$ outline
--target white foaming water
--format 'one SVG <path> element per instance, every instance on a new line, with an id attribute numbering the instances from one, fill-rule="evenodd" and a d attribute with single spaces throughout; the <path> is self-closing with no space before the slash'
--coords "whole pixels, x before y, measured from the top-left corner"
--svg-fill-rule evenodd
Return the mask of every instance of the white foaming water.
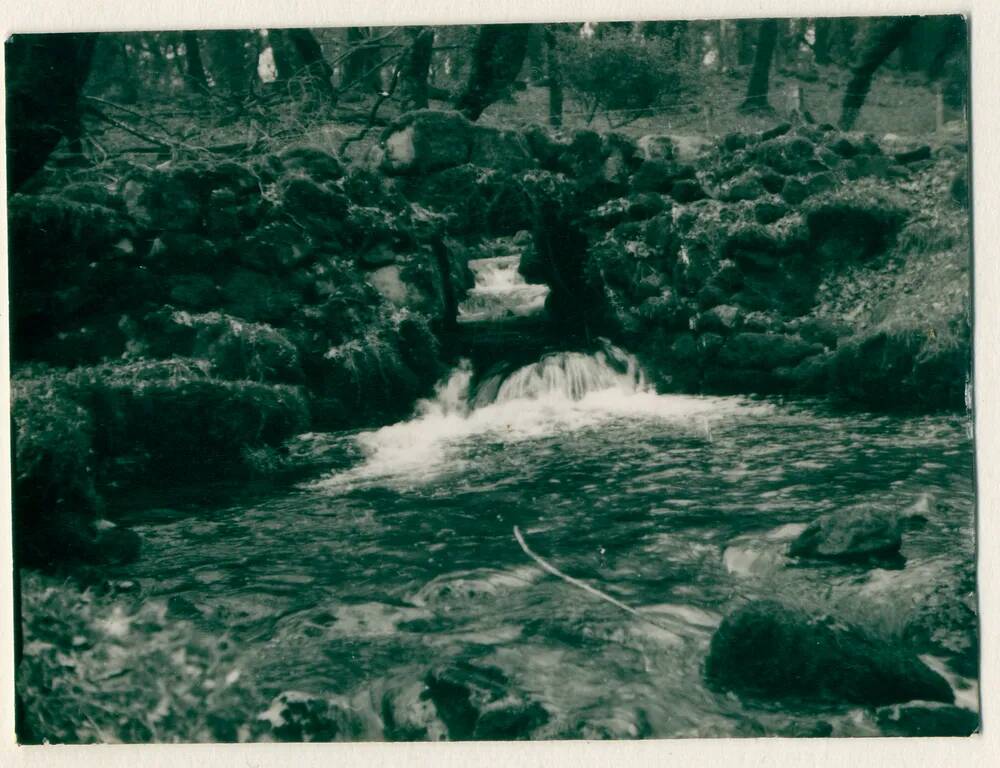
<path id="1" fill-rule="evenodd" d="M 367 457 L 361 465 L 318 481 L 324 487 L 386 482 L 409 484 L 425 482 L 445 472 L 463 468 L 483 446 L 500 446 L 577 431 L 607 423 L 661 422 L 675 429 L 705 431 L 708 421 L 740 414 L 753 415 L 772 410 L 770 405 L 751 404 L 742 398 L 657 394 L 647 382 L 635 358 L 608 344 L 605 350 L 591 355 L 574 352 L 554 353 L 505 377 L 485 381 L 474 398 L 471 393 L 472 369 L 465 360 L 436 388 L 435 397 L 419 401 L 412 419 L 356 436 Z"/>
<path id="2" fill-rule="evenodd" d="M 478 322 L 515 317 L 526 317 L 542 311 L 549 289 L 546 285 L 528 284 L 518 270 L 520 259 L 519 255 L 505 256 L 472 260 L 467 263 L 475 278 L 475 284 L 458 309 L 458 322 Z"/>

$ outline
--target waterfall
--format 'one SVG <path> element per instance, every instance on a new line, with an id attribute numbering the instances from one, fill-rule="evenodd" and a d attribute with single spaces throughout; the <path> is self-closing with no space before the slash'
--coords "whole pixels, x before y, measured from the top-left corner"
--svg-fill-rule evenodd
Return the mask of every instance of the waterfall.
<path id="1" fill-rule="evenodd" d="M 475 278 L 475 284 L 459 307 L 457 320 L 462 323 L 497 321 L 517 317 L 525 317 L 540 313 L 543 309 L 549 289 L 546 285 L 528 284 L 518 270 L 521 254 L 469 260 L 468 265 Z"/>
<path id="2" fill-rule="evenodd" d="M 625 394 L 648 391 L 649 387 L 640 366 L 634 357 L 611 345 L 606 345 L 606 349 L 592 354 L 577 352 L 549 353 L 536 363 L 525 366 L 506 376 L 499 374 L 488 379 L 480 385 L 473 400 L 474 407 L 480 407 L 493 403 L 503 403 L 519 400 L 533 400 L 553 396 L 577 402 L 592 392 L 615 389 Z"/>
<path id="3" fill-rule="evenodd" d="M 659 394 L 649 385 L 636 358 L 607 342 L 592 354 L 570 351 L 547 354 L 537 361 L 508 373 L 489 376 L 476 386 L 471 363 L 463 361 L 437 385 L 434 395 L 418 403 L 412 418 L 355 437 L 366 456 L 364 463 L 318 482 L 327 487 L 385 482 L 419 484 L 446 471 L 457 471 L 486 452 L 526 440 L 539 439 L 617 424 L 648 423 L 653 430 L 687 431 L 705 435 L 712 421 L 737 415 L 770 412 L 772 406 L 751 404 L 742 398 Z"/>

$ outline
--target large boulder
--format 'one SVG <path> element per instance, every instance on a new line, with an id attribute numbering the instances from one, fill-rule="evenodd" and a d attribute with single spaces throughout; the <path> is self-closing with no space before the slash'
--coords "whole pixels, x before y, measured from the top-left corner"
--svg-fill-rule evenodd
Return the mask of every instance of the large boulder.
<path id="1" fill-rule="evenodd" d="M 972 349 L 968 326 L 959 318 L 958 329 L 944 329 L 918 325 L 893 327 L 883 324 L 849 339 L 839 345 L 831 367 L 832 377 L 831 382 L 835 393 L 868 406 L 889 410 L 909 409 L 913 410 L 962 409 L 965 405 L 965 388 L 970 369 Z"/>
<path id="2" fill-rule="evenodd" d="M 382 170 L 390 174 L 418 174 L 460 165 L 469 161 L 473 146 L 473 125 L 458 112 L 429 110 L 417 110 L 403 115 L 383 132 L 380 141 L 383 152 L 381 163 Z"/>
<path id="3" fill-rule="evenodd" d="M 319 183 L 335 182 L 344 175 L 343 167 L 337 158 L 328 152 L 318 147 L 302 146 L 292 146 L 281 151 L 278 156 L 287 175 L 303 176 L 308 177 Z"/>
<path id="4" fill-rule="evenodd" d="M 898 558 L 902 540 L 901 526 L 895 514 L 885 512 L 867 504 L 863 504 L 823 515 L 813 521 L 789 547 L 789 554 L 795 557 L 827 559 L 849 562 L 864 562 L 876 559 Z"/>
<path id="5" fill-rule="evenodd" d="M 15 378 L 12 382 L 13 494 L 12 501 L 16 552 L 19 564 L 33 567 L 63 564 L 73 560 L 92 559 L 95 540 L 93 525 L 98 516 L 100 501 L 94 486 L 92 443 L 94 424 L 90 413 L 47 379 L 32 380 Z"/>
<path id="6" fill-rule="evenodd" d="M 218 312 L 194 314 L 183 311 L 174 311 L 157 323 L 160 338 L 173 341 L 174 347 L 166 352 L 208 360 L 212 365 L 213 372 L 221 378 L 237 380 L 266 381 L 299 384 L 303 379 L 298 350 L 281 332 L 264 323 L 252 323 Z"/>
<path id="7" fill-rule="evenodd" d="M 103 482 L 138 482 L 190 480 L 207 477 L 218 478 L 222 472 L 243 473 L 259 469 L 254 457 L 277 449 L 283 441 L 309 428 L 310 416 L 304 392 L 298 387 L 249 381 L 230 381 L 213 377 L 208 362 L 177 358 L 159 361 L 119 361 L 98 366 L 81 367 L 40 381 L 48 386 L 57 385 L 90 414 L 94 424 L 93 447 L 95 474 Z"/>
<path id="8" fill-rule="evenodd" d="M 720 352 L 718 360 L 720 365 L 735 368 L 766 370 L 772 370 L 779 367 L 795 365 L 805 358 L 823 351 L 823 346 L 805 341 L 800 336 L 772 333 L 743 332 L 735 335 L 730 338 Z"/>
<path id="9" fill-rule="evenodd" d="M 670 136 L 661 134 L 651 134 L 641 137 L 636 144 L 644 160 L 673 160 L 677 152 L 676 144 Z"/>
<path id="10" fill-rule="evenodd" d="M 760 176 L 756 172 L 750 171 L 733 178 L 724 185 L 720 192 L 720 198 L 729 202 L 738 202 L 742 200 L 755 200 L 767 194 L 766 190 L 761 181 Z"/>
<path id="11" fill-rule="evenodd" d="M 690 165 L 683 165 L 668 159 L 651 158 L 642 163 L 631 180 L 632 190 L 639 193 L 646 192 L 666 194 L 670 192 L 675 182 L 682 179 L 693 179 L 696 170 Z"/>
<path id="12" fill-rule="evenodd" d="M 776 171 L 785 175 L 798 175 L 807 173 L 811 171 L 820 171 L 824 168 L 814 159 L 815 145 L 804 137 L 791 134 L 786 134 L 782 136 L 762 143 L 753 149 L 753 154 L 757 159 Z"/>
<path id="13" fill-rule="evenodd" d="M 489 206 L 501 185 L 498 173 L 488 168 L 467 163 L 414 178 L 408 192 L 409 197 L 442 217 L 445 229 L 451 234 L 466 236 L 475 233 L 481 233 L 487 226 Z"/>
<path id="14" fill-rule="evenodd" d="M 823 616 L 814 616 L 771 600 L 759 600 L 747 604 L 727 616 L 713 636 L 705 667 L 705 676 L 709 685 L 717 690 L 728 690 L 749 698 L 780 701 L 799 701 L 813 703 L 844 703 L 875 706 L 918 700 L 952 703 L 955 696 L 946 680 L 897 643 L 877 638 L 860 628 Z"/>
<path id="15" fill-rule="evenodd" d="M 221 284 L 222 305 L 228 314 L 253 322 L 263 322 L 283 325 L 302 301 L 301 294 L 296 291 L 290 283 L 278 283 L 267 275 L 253 270 L 239 268 L 232 271 L 227 279 Z"/>

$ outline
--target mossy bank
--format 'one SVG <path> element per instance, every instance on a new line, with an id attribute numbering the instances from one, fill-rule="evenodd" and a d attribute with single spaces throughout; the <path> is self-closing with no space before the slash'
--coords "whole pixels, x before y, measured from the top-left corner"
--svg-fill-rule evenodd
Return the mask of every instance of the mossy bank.
<path id="1" fill-rule="evenodd" d="M 176 158 L 153 167 L 124 161 L 111 176 L 51 174 L 10 201 L 15 509 L 25 565 L 125 557 L 132 548 L 100 523 L 103 500 L 130 487 L 271 474 L 288 469 L 287 440 L 302 432 L 371 426 L 403 418 L 461 353 L 455 308 L 472 282 L 467 263 L 504 241 L 521 254 L 521 271 L 529 281 L 548 283 L 547 323 L 571 347 L 604 335 L 638 354 L 663 391 L 827 396 L 871 409 L 964 409 L 970 364 L 969 249 L 966 145 L 943 138 L 933 147 L 900 139 L 840 133 L 828 126 L 782 125 L 758 135 L 732 134 L 714 142 L 579 131 L 566 136 L 535 126 L 513 131 L 475 125 L 455 114 L 421 110 L 391 124 L 363 161 L 348 166 L 320 148 L 301 146 L 243 159 Z"/>

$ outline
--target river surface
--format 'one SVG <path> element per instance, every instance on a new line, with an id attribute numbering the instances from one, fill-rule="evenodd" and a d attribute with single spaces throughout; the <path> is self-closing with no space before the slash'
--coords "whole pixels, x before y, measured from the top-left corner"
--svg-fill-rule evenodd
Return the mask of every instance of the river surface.
<path id="1" fill-rule="evenodd" d="M 308 436 L 301 454 L 318 470 L 295 486 L 230 502 L 191 501 L 127 511 L 124 520 L 144 537 L 142 557 L 112 575 L 137 582 L 141 596 L 187 607 L 199 631 L 228 635 L 244 650 L 244 673 L 254 676 L 265 698 L 290 690 L 371 699 L 374 712 L 385 693 L 421 683 L 429 670 L 460 660 L 502 670 L 513 690 L 546 708 L 550 719 L 533 734 L 537 738 L 798 735 L 875 735 L 880 731 L 871 713 L 849 707 L 806 710 L 747 703 L 706 689 L 701 675 L 711 633 L 725 614 L 748 598 L 779 597 L 814 610 L 835 610 L 891 635 L 925 589 L 972 558 L 974 543 L 973 451 L 969 419 L 957 415 L 909 417 L 835 413 L 822 403 L 656 394 L 628 355 L 609 346 L 603 352 L 555 354 L 505 377 L 475 384 L 468 365 L 459 365 L 410 419 L 375 431 Z M 901 571 L 784 563 L 782 544 L 817 515 L 865 500 L 899 510 L 921 500 L 927 523 L 905 535 Z M 529 547 L 552 565 L 638 611 L 630 613 L 546 572 L 524 552 L 513 534 L 517 525 Z M 948 673 L 963 705 L 975 707 L 975 683 Z"/>

